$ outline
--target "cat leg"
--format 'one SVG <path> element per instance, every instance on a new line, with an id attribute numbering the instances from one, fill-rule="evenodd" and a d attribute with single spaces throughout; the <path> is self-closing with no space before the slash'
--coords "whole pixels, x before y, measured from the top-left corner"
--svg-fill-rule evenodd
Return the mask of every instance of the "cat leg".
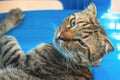
<path id="1" fill-rule="evenodd" d="M 19 45 L 14 37 L 10 36 L 1 36 L 0 39 L 0 68 L 3 68 L 7 66 L 11 66 L 11 64 L 14 68 L 15 67 L 21 66 L 22 63 L 25 59 L 25 54 L 24 56 L 23 52 L 19 46 Z"/>
<path id="2" fill-rule="evenodd" d="M 18 9 L 13 9 L 9 11 L 7 15 L 0 21 L 0 35 L 1 35 L 13 28 L 17 26 L 16 25 L 20 23 L 24 16 L 23 12 L 19 9 L 17 8 Z"/>

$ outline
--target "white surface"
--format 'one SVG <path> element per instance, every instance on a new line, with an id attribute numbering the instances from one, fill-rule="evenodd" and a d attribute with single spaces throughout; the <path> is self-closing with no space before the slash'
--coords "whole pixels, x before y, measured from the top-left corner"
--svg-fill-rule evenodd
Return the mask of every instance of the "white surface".
<path id="1" fill-rule="evenodd" d="M 63 7 L 60 1 L 56 0 L 25 0 L 27 1 L 23 0 L 9 0 L 7 1 L 0 1 L 0 13 L 7 12 L 11 9 L 16 8 L 20 8 L 25 11 L 34 10 L 59 10 L 63 9 Z"/>

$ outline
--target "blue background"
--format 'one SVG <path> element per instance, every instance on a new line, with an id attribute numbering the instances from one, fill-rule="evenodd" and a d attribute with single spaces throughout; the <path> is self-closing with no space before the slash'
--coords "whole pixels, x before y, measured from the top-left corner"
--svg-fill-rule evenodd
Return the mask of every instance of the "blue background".
<path id="1" fill-rule="evenodd" d="M 64 10 L 48 10 L 30 11 L 24 12 L 25 16 L 22 23 L 16 28 L 12 30 L 7 33 L 6 34 L 15 36 L 19 43 L 23 51 L 26 53 L 30 50 L 34 48 L 41 43 L 51 43 L 54 35 L 54 33 L 57 27 L 59 27 L 62 22 L 64 18 L 71 14 L 82 10 L 89 4 L 90 0 L 60 0 L 63 4 L 64 6 Z M 111 1 L 109 0 L 91 0 L 96 4 L 98 13 L 98 18 L 100 22 L 103 26 L 109 38 L 113 44 L 115 49 L 114 52 L 113 52 L 108 55 L 104 57 L 103 56 L 103 61 L 102 61 L 100 66 L 96 67 L 93 67 L 92 69 L 94 80 L 120 80 L 120 76 L 119 78 L 120 72 L 120 34 L 120 14 L 111 13 L 109 10 L 111 3 Z M 5 14 L 0 14 L 0 19 L 2 19 Z"/>

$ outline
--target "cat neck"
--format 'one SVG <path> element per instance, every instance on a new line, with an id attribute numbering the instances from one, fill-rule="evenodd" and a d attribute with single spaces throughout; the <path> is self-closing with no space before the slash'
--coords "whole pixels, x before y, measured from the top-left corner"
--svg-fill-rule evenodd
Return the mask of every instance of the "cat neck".
<path id="1" fill-rule="evenodd" d="M 58 61 L 62 64 L 68 68 L 69 67 L 70 68 L 74 68 L 80 66 L 76 64 L 71 60 L 63 55 L 64 54 L 60 51 L 51 43 L 50 45 L 54 48 L 55 53 L 53 53 Z"/>

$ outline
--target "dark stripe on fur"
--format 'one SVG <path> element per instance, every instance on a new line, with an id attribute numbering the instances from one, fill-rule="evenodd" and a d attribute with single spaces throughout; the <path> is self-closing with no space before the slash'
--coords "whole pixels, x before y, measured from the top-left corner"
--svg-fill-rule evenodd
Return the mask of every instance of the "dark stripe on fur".
<path id="1" fill-rule="evenodd" d="M 12 53 L 12 54 L 14 54 L 11 52 L 11 49 L 14 47 L 15 47 L 15 44 L 10 44 L 11 46 L 8 47 L 8 45 L 5 45 L 6 46 L 6 51 L 3 53 L 2 57 L 4 57 L 5 55 L 10 54 Z M 11 52 L 11 53 L 10 52 Z"/>
<path id="2" fill-rule="evenodd" d="M 12 65 L 18 63 L 19 63 L 20 55 L 19 53 L 18 55 L 13 55 L 15 56 L 14 59 L 12 55 L 12 57 L 10 56 L 6 61 L 5 59 L 4 63 L 5 68 L 7 65 Z"/>
<path id="3" fill-rule="evenodd" d="M 19 63 L 20 59 L 19 61 L 20 57 L 20 54 L 18 54 L 15 58 L 11 58 L 13 59 L 6 65 L 8 65 L 11 64 L 9 65 Z"/>

